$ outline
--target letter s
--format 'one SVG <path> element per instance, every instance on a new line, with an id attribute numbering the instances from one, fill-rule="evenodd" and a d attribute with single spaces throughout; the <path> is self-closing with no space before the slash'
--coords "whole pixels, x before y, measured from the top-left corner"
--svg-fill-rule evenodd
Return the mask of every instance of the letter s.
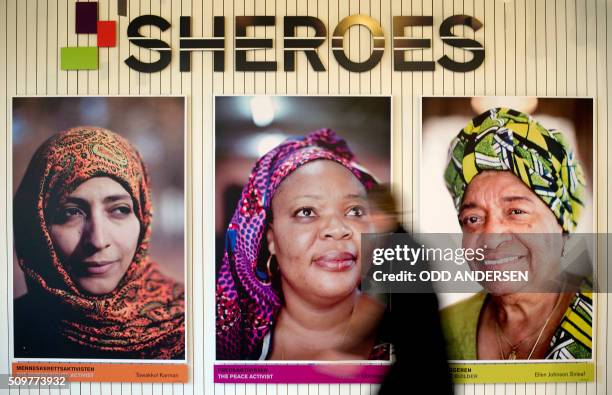
<path id="1" fill-rule="evenodd" d="M 454 15 L 444 20 L 440 26 L 439 34 L 444 43 L 454 47 L 464 49 L 472 52 L 473 56 L 470 61 L 463 63 L 454 61 L 446 55 L 439 59 L 438 63 L 447 69 L 456 72 L 468 72 L 476 69 L 484 62 L 484 47 L 478 41 L 474 40 L 455 36 L 452 32 L 452 27 L 459 25 L 464 25 L 472 28 L 476 32 L 484 25 L 476 18 L 466 15 Z"/>
<path id="2" fill-rule="evenodd" d="M 483 261 L 485 257 L 484 254 L 484 250 L 483 248 L 479 248 L 477 249 L 476 250 L 477 260 L 482 261 Z"/>
<path id="3" fill-rule="evenodd" d="M 163 18 L 153 15 L 143 15 L 132 20 L 128 26 L 128 38 L 131 43 L 137 46 L 152 50 L 159 52 L 160 57 L 157 61 L 150 63 L 143 62 L 139 60 L 133 55 L 124 61 L 129 67 L 137 71 L 147 73 L 151 73 L 160 71 L 167 67 L 171 60 L 172 55 L 170 46 L 165 42 L 161 40 L 152 38 L 144 38 L 139 31 L 142 26 L 152 25 L 158 27 L 162 32 L 166 30 L 172 25 Z"/>

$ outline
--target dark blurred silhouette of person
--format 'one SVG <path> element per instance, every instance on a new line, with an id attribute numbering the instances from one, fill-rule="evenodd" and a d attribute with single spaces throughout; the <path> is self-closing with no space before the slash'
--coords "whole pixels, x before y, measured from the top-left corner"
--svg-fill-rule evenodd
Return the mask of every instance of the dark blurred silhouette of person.
<path id="1" fill-rule="evenodd" d="M 428 292 L 418 293 L 391 293 L 388 297 L 388 310 L 381 324 L 381 333 L 393 346 L 395 360 L 380 389 L 379 395 L 407 393 L 407 386 L 418 382 L 426 384 L 428 394 L 453 394 L 453 389 L 447 359 L 444 339 L 440 323 L 438 301 L 432 287 L 429 283 L 427 287 Z M 395 199 L 389 185 L 381 184 L 373 187 L 368 194 L 372 220 L 378 233 L 407 233 L 400 222 L 400 216 Z M 418 247 L 417 243 L 410 239 L 414 247 Z"/>

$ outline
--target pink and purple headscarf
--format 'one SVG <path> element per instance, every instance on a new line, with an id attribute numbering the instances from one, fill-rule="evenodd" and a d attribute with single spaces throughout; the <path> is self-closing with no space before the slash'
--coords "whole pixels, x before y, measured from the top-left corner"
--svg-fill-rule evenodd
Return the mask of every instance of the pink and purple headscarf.
<path id="1" fill-rule="evenodd" d="M 344 140 L 328 129 L 322 129 L 303 138 L 287 140 L 260 158 L 254 167 L 226 231 L 225 250 L 222 264 L 217 275 L 216 292 L 216 335 L 217 359 L 226 360 L 256 359 L 258 351 L 265 335 L 271 330 L 282 303 L 280 290 L 275 288 L 265 267 L 266 260 L 269 254 L 266 247 L 262 241 L 271 210 L 271 202 L 282 181 L 300 166 L 315 160 L 330 160 L 341 164 L 353 173 L 368 190 L 376 183 L 375 179 L 364 169 L 355 162 L 354 156 Z"/>

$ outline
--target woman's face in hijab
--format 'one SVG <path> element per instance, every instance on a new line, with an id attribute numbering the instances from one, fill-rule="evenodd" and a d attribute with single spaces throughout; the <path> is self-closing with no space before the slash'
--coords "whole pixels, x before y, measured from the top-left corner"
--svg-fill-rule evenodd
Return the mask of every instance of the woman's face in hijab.
<path id="1" fill-rule="evenodd" d="M 135 214 L 131 196 L 117 181 L 107 177 L 95 177 L 84 182 L 60 202 L 53 218 L 50 233 L 56 250 L 64 266 L 78 286 L 85 292 L 95 295 L 107 294 L 115 289 L 125 273 L 135 254 L 140 234 L 140 224 Z"/>
<path id="2" fill-rule="evenodd" d="M 315 304 L 329 304 L 351 295 L 360 283 L 360 251 L 361 233 L 375 231 L 369 218 L 368 205 L 365 188 L 351 172 L 343 166 L 328 160 L 316 160 L 300 167 L 282 182 L 272 201 L 273 222 L 270 226 L 267 235 L 269 252 L 275 256 L 279 266 L 283 291 L 286 299 L 291 294 Z"/>
<path id="3" fill-rule="evenodd" d="M 506 171 L 485 171 L 474 178 L 468 186 L 460 209 L 459 218 L 463 233 L 463 248 L 485 248 L 484 261 L 471 261 L 470 266 L 473 270 L 528 271 L 529 284 L 533 286 L 558 274 L 564 242 L 562 234 L 562 229 L 553 213 L 544 202 L 515 175 Z M 513 293 L 526 286 L 525 283 L 498 282 L 482 284 L 489 292 L 497 294 Z"/>

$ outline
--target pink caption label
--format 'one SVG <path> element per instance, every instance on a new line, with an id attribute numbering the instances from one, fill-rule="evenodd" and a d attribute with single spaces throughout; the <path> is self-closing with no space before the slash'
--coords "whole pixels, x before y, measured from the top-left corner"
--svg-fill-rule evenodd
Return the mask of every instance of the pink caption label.
<path id="1" fill-rule="evenodd" d="M 292 384 L 327 383 L 333 384 L 338 383 L 353 383 L 376 384 L 381 383 L 389 369 L 389 365 L 330 364 L 271 365 L 251 365 L 226 364 L 214 366 L 214 383 L 257 383 L 280 384 L 286 383 Z"/>

